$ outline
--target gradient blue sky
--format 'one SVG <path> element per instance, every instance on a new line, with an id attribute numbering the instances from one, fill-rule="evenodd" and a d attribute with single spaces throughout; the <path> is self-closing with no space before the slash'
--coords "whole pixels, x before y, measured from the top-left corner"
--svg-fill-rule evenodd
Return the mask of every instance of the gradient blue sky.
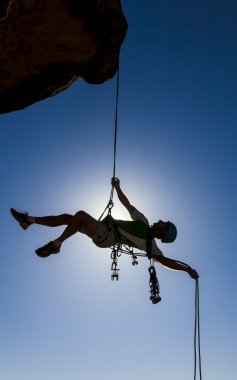
<path id="1" fill-rule="evenodd" d="M 117 284 L 110 281 L 110 250 L 100 250 L 86 237 L 78 234 L 66 242 L 59 255 L 43 260 L 34 255 L 35 249 L 59 235 L 62 230 L 35 226 L 24 232 L 10 216 L 9 211 L 11 207 L 37 215 L 71 213 L 83 208 L 98 219 L 109 198 L 113 159 L 113 137 L 116 80 L 95 87 L 79 80 L 65 92 L 21 111 L 0 116 L 1 154 L 0 164 L 1 178 L 1 252 L 0 287 L 1 310 L 0 317 L 1 338 L 0 357 L 0 378 L 6 380 L 73 380 L 166 379 L 190 380 L 193 376 L 194 282 L 186 273 L 169 271 L 158 265 L 157 270 L 160 282 L 162 302 L 154 306 L 149 300 L 148 273 L 148 260 L 141 259 L 134 269 L 129 256 L 119 259 L 120 279 Z M 237 371 L 236 359 L 237 355 L 236 238 L 237 185 L 236 180 L 236 136 L 237 41 L 236 18 L 237 4 L 235 0 L 167 1 L 150 0 L 146 1 L 123 1 L 123 8 L 129 24 L 128 33 L 121 52 L 121 75 L 117 164 L 117 175 L 124 190 L 133 204 L 146 214 L 151 223 L 160 218 L 173 220 L 178 225 L 178 238 L 173 245 L 159 245 L 166 256 L 187 262 L 200 272 L 200 308 L 203 379 L 213 380 L 234 379 Z M 115 197 L 114 217 L 129 217 Z"/>

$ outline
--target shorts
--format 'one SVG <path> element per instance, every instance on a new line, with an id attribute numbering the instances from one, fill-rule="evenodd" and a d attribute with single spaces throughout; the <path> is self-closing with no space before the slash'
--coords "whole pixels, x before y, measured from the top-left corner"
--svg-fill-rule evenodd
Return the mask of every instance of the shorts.
<path id="1" fill-rule="evenodd" d="M 107 224 L 100 223 L 100 226 L 91 238 L 94 244 L 99 247 L 102 248 L 107 248 L 113 246 L 116 242 L 116 236 L 113 228 Z"/>

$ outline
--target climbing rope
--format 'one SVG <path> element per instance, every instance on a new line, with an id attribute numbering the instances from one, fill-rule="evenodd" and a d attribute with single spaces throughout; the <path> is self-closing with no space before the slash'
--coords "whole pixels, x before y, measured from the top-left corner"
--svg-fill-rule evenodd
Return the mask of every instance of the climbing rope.
<path id="1" fill-rule="evenodd" d="M 151 243 L 152 239 L 151 232 L 151 228 L 149 231 L 147 241 L 146 254 L 134 253 L 133 247 L 127 246 L 118 235 L 118 240 L 112 248 L 111 257 L 112 261 L 111 270 L 112 271 L 111 280 L 115 280 L 118 281 L 119 277 L 118 259 L 122 253 L 128 254 L 132 256 L 132 263 L 134 266 L 138 264 L 137 256 L 147 256 L 150 261 L 150 266 L 148 269 L 150 276 L 149 284 L 150 288 L 150 299 L 154 305 L 155 304 L 161 301 L 159 282 L 157 277 L 153 259 L 151 255 Z M 199 284 L 197 278 L 196 282 L 195 293 L 195 316 L 194 339 L 194 380 L 196 380 L 197 372 L 197 357 L 198 355 L 199 367 L 199 379 L 202 380 L 201 361 L 200 336 L 200 328 L 199 305 Z M 116 178 L 116 164 L 117 142 L 118 118 L 119 83 L 119 64 L 118 64 L 116 88 L 115 118 L 114 133 L 114 141 L 113 164 L 113 173 L 112 178 Z M 114 187 L 112 184 L 109 202 L 98 220 L 100 221 L 103 217 L 106 211 L 108 210 L 107 218 L 111 218 L 111 211 L 114 205 L 113 201 Z M 176 261 L 186 267 L 188 267 L 188 265 L 180 261 Z M 197 344 L 198 346 L 198 354 L 197 351 Z"/>
<path id="2" fill-rule="evenodd" d="M 152 231 L 150 227 L 148 230 L 147 242 L 146 249 L 147 256 L 150 261 L 150 266 L 148 269 L 150 276 L 149 284 L 150 288 L 150 299 L 153 304 L 155 304 L 161 301 L 161 298 L 159 294 L 160 292 L 159 282 L 156 274 L 156 270 L 154 265 L 154 261 L 152 258 Z"/>
<path id="3" fill-rule="evenodd" d="M 115 114 L 114 134 L 114 144 L 113 163 L 113 173 L 112 177 L 115 178 L 116 176 L 116 162 L 117 144 L 117 140 L 118 120 L 118 110 L 119 90 L 119 79 L 120 75 L 119 62 L 118 65 L 117 75 L 116 88 L 116 95 Z M 114 186 L 112 185 L 109 202 L 108 203 L 105 209 L 98 220 L 100 221 L 103 217 L 106 211 L 108 210 L 108 214 L 111 215 L 111 210 L 114 205 L 113 202 Z"/>
<path id="4" fill-rule="evenodd" d="M 113 178 L 117 177 L 116 176 L 116 162 L 117 144 L 117 139 L 118 121 L 118 109 L 119 91 L 119 85 L 120 73 L 119 62 L 118 64 L 117 77 L 116 93 L 116 97 L 115 116 L 115 120 L 114 139 L 114 152 L 113 171 Z M 114 186 L 112 185 L 110 200 L 113 201 L 113 198 Z"/>
<path id="5" fill-rule="evenodd" d="M 199 298 L 199 283 L 197 278 L 196 282 L 195 293 L 195 318 L 194 337 L 194 380 L 196 380 L 197 370 L 197 357 L 198 355 L 199 365 L 199 379 L 202 380 L 201 361 L 201 357 L 200 338 L 200 327 Z M 197 344 L 198 346 L 198 354 L 197 351 Z"/>

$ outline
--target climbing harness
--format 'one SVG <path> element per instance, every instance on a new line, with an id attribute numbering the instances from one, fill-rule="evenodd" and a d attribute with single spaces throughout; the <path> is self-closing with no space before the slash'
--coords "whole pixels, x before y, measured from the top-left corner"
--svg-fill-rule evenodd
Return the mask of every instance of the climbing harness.
<path id="1" fill-rule="evenodd" d="M 199 303 L 199 283 L 197 278 L 196 282 L 195 293 L 195 318 L 194 337 L 194 380 L 196 380 L 197 366 L 197 357 L 198 355 L 199 367 L 199 379 L 202 380 L 201 360 L 201 356 L 200 339 L 200 322 Z M 198 354 L 197 351 L 197 344 L 198 346 Z"/>
<path id="2" fill-rule="evenodd" d="M 150 299 L 154 305 L 162 299 L 159 295 L 159 284 L 155 268 L 154 263 L 151 256 L 151 244 L 152 240 L 151 233 L 151 228 L 149 228 L 148 236 L 147 241 L 147 254 L 139 253 L 134 253 L 132 246 L 128 245 L 126 240 L 120 235 L 114 223 L 111 215 L 111 211 L 114 205 L 113 200 L 114 186 L 112 185 L 109 201 L 101 215 L 98 220 L 104 223 L 110 223 L 110 227 L 114 228 L 114 231 L 116 235 L 116 243 L 112 246 L 111 257 L 112 261 L 111 268 L 112 274 L 110 279 L 118 281 L 119 277 L 118 259 L 123 253 L 131 255 L 132 259 L 132 265 L 134 266 L 138 265 L 138 256 L 148 257 L 150 261 L 150 266 L 148 269 L 150 276 L 149 282 L 150 290 Z M 114 134 L 114 143 L 113 166 L 113 178 L 117 177 L 116 176 L 116 164 L 117 142 L 118 118 L 118 111 L 119 89 L 119 79 L 120 75 L 119 64 L 118 65 L 116 91 L 115 119 Z M 103 217 L 107 210 L 107 216 L 102 220 Z"/>

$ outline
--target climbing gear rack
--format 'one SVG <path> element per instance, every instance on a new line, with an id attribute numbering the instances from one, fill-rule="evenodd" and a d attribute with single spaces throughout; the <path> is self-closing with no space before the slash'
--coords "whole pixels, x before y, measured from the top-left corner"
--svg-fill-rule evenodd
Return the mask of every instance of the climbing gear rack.
<path id="1" fill-rule="evenodd" d="M 155 304 L 157 303 L 162 300 L 159 294 L 159 284 L 158 279 L 156 273 L 155 267 L 152 264 L 148 269 L 148 270 L 150 274 L 150 279 L 149 283 L 150 287 L 150 299 L 154 305 Z"/>
<path id="2" fill-rule="evenodd" d="M 119 278 L 119 274 L 118 273 L 120 269 L 117 268 L 118 263 L 118 259 L 121 255 L 121 253 L 119 249 L 119 245 L 117 242 L 112 248 L 111 257 L 112 261 L 111 268 L 112 273 L 111 278 L 111 280 L 116 280 L 117 282 Z"/>
<path id="3" fill-rule="evenodd" d="M 132 265 L 134 266 L 138 265 L 138 256 L 148 257 L 146 256 L 148 255 L 141 253 L 136 253 L 133 251 L 133 247 L 127 246 L 123 244 L 118 242 L 112 248 L 111 257 L 112 261 L 111 268 L 112 273 L 111 276 L 111 280 L 115 280 L 118 281 L 119 279 L 119 273 L 117 273 L 121 270 L 118 268 L 118 259 L 122 254 L 122 253 L 131 255 L 132 259 Z M 159 282 L 157 277 L 156 270 L 153 264 L 152 260 L 150 260 L 150 266 L 148 269 L 150 276 L 149 280 L 150 294 L 150 299 L 153 304 L 155 304 L 161 301 L 160 292 Z"/>

